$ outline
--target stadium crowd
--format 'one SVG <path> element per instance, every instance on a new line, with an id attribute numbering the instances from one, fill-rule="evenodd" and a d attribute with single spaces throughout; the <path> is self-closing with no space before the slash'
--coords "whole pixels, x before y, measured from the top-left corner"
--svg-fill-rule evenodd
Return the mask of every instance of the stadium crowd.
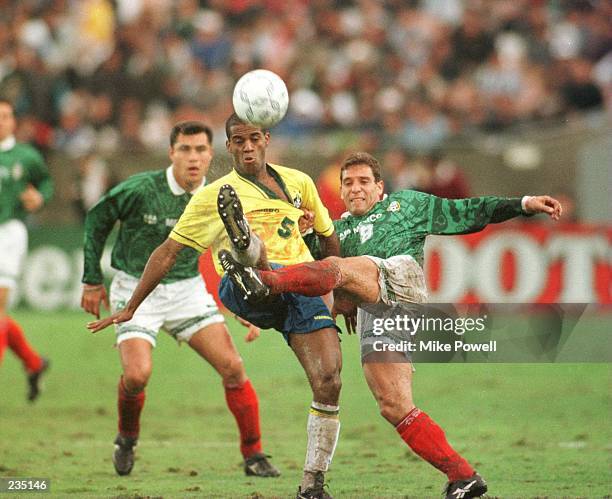
<path id="1" fill-rule="evenodd" d="M 451 137 L 476 131 L 495 131 L 533 120 L 571 118 L 574 113 L 612 106 L 612 3 L 606 1 L 480 0 L 316 0 L 176 0 L 4 0 L 0 4 L 0 96 L 14 102 L 22 124 L 18 138 L 35 143 L 39 148 L 60 150 L 77 155 L 95 147 L 100 153 L 164 149 L 171 124 L 186 117 L 203 119 L 219 131 L 231 109 L 231 89 L 242 73 L 257 67 L 267 67 L 285 78 L 291 93 L 290 112 L 274 133 L 291 137 L 308 132 L 349 129 L 371 133 L 381 146 L 398 146 L 420 151 L 435 149 Z"/>

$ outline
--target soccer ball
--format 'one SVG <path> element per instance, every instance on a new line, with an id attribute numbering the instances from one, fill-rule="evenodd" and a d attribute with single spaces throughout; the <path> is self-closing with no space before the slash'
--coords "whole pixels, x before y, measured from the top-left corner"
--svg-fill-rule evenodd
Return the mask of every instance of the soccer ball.
<path id="1" fill-rule="evenodd" d="M 286 114 L 289 100 L 287 88 L 283 80 L 275 73 L 267 70 L 259 69 L 244 74 L 235 85 L 233 93 L 233 107 L 240 119 L 255 126 L 263 128 L 270 128 L 277 124 Z"/>

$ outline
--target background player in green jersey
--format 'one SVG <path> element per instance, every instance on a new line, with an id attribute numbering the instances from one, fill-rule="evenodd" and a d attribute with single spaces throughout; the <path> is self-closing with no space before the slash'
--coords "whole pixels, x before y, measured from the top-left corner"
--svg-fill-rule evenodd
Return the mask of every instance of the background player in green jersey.
<path id="1" fill-rule="evenodd" d="M 38 211 L 52 195 L 53 187 L 46 165 L 41 155 L 31 145 L 16 142 L 14 134 L 16 127 L 13 105 L 8 101 L 0 99 L 0 364 L 6 347 L 10 348 L 22 361 L 28 377 L 28 401 L 34 401 L 40 393 L 40 378 L 48 367 L 48 361 L 40 356 L 28 343 L 20 326 L 7 313 L 10 292 L 15 288 L 27 251 L 28 239 L 27 229 L 23 221 L 28 214 Z"/>
<path id="2" fill-rule="evenodd" d="M 207 291 L 198 270 L 198 252 L 189 248 L 180 255 L 176 264 L 128 322 L 116 325 L 117 341 L 123 373 L 118 384 L 118 426 L 113 463 L 118 474 L 125 475 L 131 472 L 134 462 L 134 450 L 139 434 L 140 415 L 145 399 L 145 387 L 152 372 L 152 352 L 159 329 L 163 328 L 179 342 L 186 342 L 221 375 L 228 406 L 236 419 L 240 432 L 240 449 L 245 461 L 245 474 L 265 477 L 278 476 L 279 472 L 262 452 L 257 396 L 245 372 L 242 361 L 212 297 Z M 106 239 L 116 222 L 120 220 L 120 229 L 112 254 L 112 266 L 118 270 L 110 289 L 110 300 L 113 311 L 123 308 L 132 295 L 150 255 L 167 237 L 194 193 L 203 186 L 213 155 L 211 129 L 199 122 L 180 122 L 171 131 L 169 156 L 173 163 L 167 169 L 134 175 L 111 190 L 89 212 L 85 222 L 83 291 L 81 304 L 84 310 L 99 317 L 101 303 L 108 304 L 100 262 Z M 252 327 L 249 334 L 258 334 L 257 328 Z"/>
<path id="3" fill-rule="evenodd" d="M 381 318 L 392 317 L 400 313 L 402 304 L 426 302 L 427 294 L 422 268 L 425 237 L 430 234 L 463 234 L 482 230 L 487 224 L 501 222 L 517 216 L 544 213 L 558 221 L 562 211 L 560 202 L 548 196 L 527 196 L 520 198 L 485 197 L 451 200 L 409 190 L 393 193 L 381 200 L 384 188 L 379 162 L 368 153 L 354 153 L 343 161 L 341 168 L 341 196 L 348 211 L 347 215 L 334 223 L 340 238 L 343 258 L 329 257 L 321 261 L 291 266 L 275 271 L 256 271 L 257 275 L 270 293 L 296 292 L 314 296 L 327 293 L 332 289 L 341 292 L 334 303 L 335 312 L 348 315 L 348 328 L 354 327 L 355 305 L 359 305 L 356 324 L 362 343 L 362 353 L 370 351 L 367 344 L 374 317 Z M 378 403 L 382 416 L 395 426 L 402 439 L 420 456 L 447 475 L 449 482 L 446 489 L 447 497 L 476 497 L 487 491 L 485 482 L 464 459 L 449 445 L 441 428 L 425 413 L 415 406 L 412 396 L 412 366 L 401 352 L 387 352 L 388 356 L 383 361 L 364 358 L 363 369 L 368 384 Z M 244 281 L 254 288 L 261 286 L 245 268 Z M 376 339 L 395 341 L 391 335 L 385 339 L 384 334 Z M 252 290 L 261 295 L 262 289 Z"/>

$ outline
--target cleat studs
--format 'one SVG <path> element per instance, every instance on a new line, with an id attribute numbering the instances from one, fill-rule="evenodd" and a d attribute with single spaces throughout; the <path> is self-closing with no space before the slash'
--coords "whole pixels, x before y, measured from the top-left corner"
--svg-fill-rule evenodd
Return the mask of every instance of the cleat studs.
<path id="1" fill-rule="evenodd" d="M 234 196 L 235 194 L 236 193 L 232 190 L 231 192 L 230 190 L 230 195 Z"/>
<path id="2" fill-rule="evenodd" d="M 221 202 L 219 205 L 219 208 L 223 209 L 224 207 L 224 206 Z"/>
<path id="3" fill-rule="evenodd" d="M 227 213 L 223 212 L 222 215 L 223 217 L 227 217 Z"/>

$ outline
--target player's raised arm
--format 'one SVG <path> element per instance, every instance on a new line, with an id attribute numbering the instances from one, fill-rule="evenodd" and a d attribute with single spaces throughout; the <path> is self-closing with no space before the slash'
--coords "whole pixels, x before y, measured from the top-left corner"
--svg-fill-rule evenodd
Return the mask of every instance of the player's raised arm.
<path id="1" fill-rule="evenodd" d="M 447 199 L 430 196 L 430 224 L 428 232 L 432 234 L 445 235 L 464 234 L 476 232 L 485 228 L 488 224 L 503 222 L 519 216 L 528 216 L 540 213 L 545 213 L 555 220 L 559 219 L 562 211 L 561 204 L 555 199 L 549 196 L 528 196 L 512 198 L 489 196 L 460 199 Z"/>
<path id="2" fill-rule="evenodd" d="M 88 323 L 87 327 L 93 334 L 113 324 L 124 322 L 130 320 L 139 306 L 146 298 L 151 293 L 173 266 L 179 253 L 186 246 L 174 240 L 169 238 L 154 250 L 148 260 L 138 284 L 130 300 L 124 309 L 118 311 L 107 318 Z"/>

